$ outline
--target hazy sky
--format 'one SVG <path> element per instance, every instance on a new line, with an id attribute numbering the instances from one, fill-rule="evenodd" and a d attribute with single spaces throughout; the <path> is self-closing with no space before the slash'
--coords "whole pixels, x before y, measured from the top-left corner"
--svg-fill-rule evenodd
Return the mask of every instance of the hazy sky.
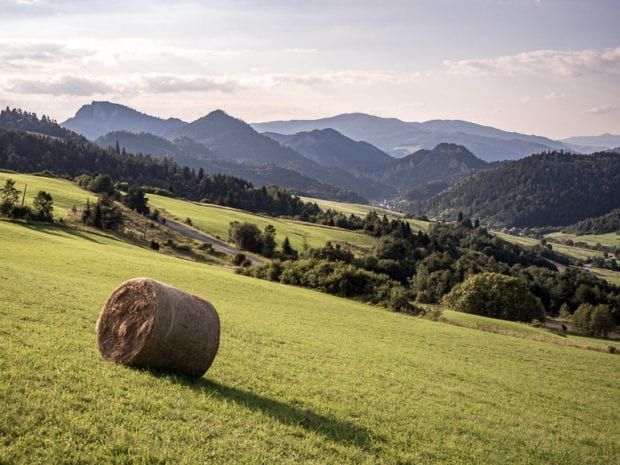
<path id="1" fill-rule="evenodd" d="M 0 0 L 0 106 L 17 106 L 62 120 L 74 114 L 80 106 L 95 100 L 109 100 L 160 116 L 193 120 L 217 108 L 250 122 L 280 119 L 315 118 L 347 112 L 364 112 L 418 122 L 433 119 L 462 119 L 506 129 L 558 138 L 620 131 L 620 0 L 335 0 L 263 0 L 167 1 L 147 0 Z"/>

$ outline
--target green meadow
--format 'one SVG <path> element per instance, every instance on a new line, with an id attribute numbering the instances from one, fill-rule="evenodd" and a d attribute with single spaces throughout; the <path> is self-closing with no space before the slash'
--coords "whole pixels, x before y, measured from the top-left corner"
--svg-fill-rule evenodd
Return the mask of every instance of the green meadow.
<path id="1" fill-rule="evenodd" d="M 620 232 L 613 232 L 611 233 L 592 235 L 579 235 L 564 233 L 553 233 L 546 235 L 548 237 L 562 241 L 571 240 L 574 242 L 583 242 L 594 247 L 598 244 L 609 247 L 620 247 Z"/>
<path id="2" fill-rule="evenodd" d="M 100 235 L 54 227 L 0 221 L 0 464 L 91 463 L 144 464 L 248 463 L 523 464 L 612 464 L 620 460 L 620 413 L 616 404 L 620 393 L 620 356 L 416 318 L 306 290 L 240 276 L 224 268 L 182 260 Z M 122 280 L 146 275 L 209 299 L 221 314 L 221 347 L 211 369 L 199 380 L 135 369 L 100 361 L 93 328 L 106 297 Z"/>
<path id="3" fill-rule="evenodd" d="M 347 203 L 314 198 L 306 197 L 301 197 L 303 201 L 315 203 L 322 209 L 331 209 L 342 212 L 347 215 L 353 214 L 357 216 L 364 217 L 371 211 L 375 211 L 380 215 L 384 214 L 390 219 L 403 219 L 405 215 L 402 213 L 395 211 L 389 210 L 371 205 Z M 414 230 L 428 231 L 429 222 L 415 219 L 407 219 Z"/>
<path id="4" fill-rule="evenodd" d="M 77 208 L 82 208 L 86 205 L 86 200 L 96 201 L 96 196 L 82 189 L 76 185 L 64 179 L 52 178 L 47 177 L 5 172 L 0 171 L 0 185 L 4 185 L 7 179 L 12 179 L 16 182 L 15 186 L 22 194 L 26 189 L 25 204 L 31 205 L 34 198 L 40 190 L 46 191 L 52 196 L 54 203 L 54 209 L 53 214 L 55 218 L 66 218 L 67 214 L 67 210 L 75 206 Z"/>
<path id="5" fill-rule="evenodd" d="M 158 195 L 148 194 L 149 204 L 154 208 L 162 209 L 182 220 L 190 218 L 194 225 L 216 237 L 227 240 L 230 221 L 248 222 L 256 224 L 261 230 L 270 223 L 276 230 L 276 240 L 279 245 L 287 235 L 292 245 L 295 249 L 301 250 L 305 244 L 310 247 L 322 247 L 328 240 L 342 242 L 346 242 L 358 247 L 365 248 L 371 247 L 374 242 L 373 238 L 360 232 L 350 231 L 343 229 L 300 222 L 292 220 L 263 216 L 216 205 L 194 203 Z"/>
<path id="6" fill-rule="evenodd" d="M 552 242 L 551 245 L 554 250 L 559 253 L 577 259 L 585 260 L 594 257 L 603 257 L 603 252 L 597 250 L 587 249 L 575 246 L 571 246 L 564 244 Z M 526 247 L 532 247 L 536 245 L 540 245 L 540 240 L 534 238 L 515 236 L 503 233 L 495 232 L 495 235 L 507 241 Z"/>

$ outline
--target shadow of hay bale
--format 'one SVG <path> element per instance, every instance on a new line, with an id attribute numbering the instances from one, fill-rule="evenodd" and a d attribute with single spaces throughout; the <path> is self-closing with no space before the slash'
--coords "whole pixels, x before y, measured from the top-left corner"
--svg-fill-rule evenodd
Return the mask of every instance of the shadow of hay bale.
<path id="1" fill-rule="evenodd" d="M 372 432 L 364 427 L 342 420 L 316 413 L 309 409 L 303 409 L 247 391 L 203 378 L 196 379 L 168 372 L 151 372 L 157 377 L 168 380 L 172 383 L 186 386 L 195 391 L 214 394 L 223 399 L 234 402 L 251 410 L 260 412 L 288 426 L 299 426 L 322 436 L 328 440 L 342 444 L 356 446 L 368 452 L 378 452 L 382 443 L 386 442 L 385 438 Z"/>

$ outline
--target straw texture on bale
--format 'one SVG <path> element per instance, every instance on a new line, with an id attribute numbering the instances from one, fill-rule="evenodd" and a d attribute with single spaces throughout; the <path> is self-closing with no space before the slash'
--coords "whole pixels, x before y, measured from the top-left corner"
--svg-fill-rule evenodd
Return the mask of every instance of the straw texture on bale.
<path id="1" fill-rule="evenodd" d="M 153 369 L 167 370 L 195 377 L 201 377 L 212 364 L 219 346 L 220 326 L 218 314 L 212 305 L 206 300 L 149 278 L 136 278 L 124 282 L 111 293 L 104 306 L 97 322 L 97 343 L 104 359 L 128 365 Z"/>

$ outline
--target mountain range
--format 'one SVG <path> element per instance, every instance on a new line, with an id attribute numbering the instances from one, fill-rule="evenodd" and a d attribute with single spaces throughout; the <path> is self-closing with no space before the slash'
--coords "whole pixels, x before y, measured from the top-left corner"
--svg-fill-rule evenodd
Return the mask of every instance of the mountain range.
<path id="1" fill-rule="evenodd" d="M 151 129 L 163 131 L 166 136 L 123 129 L 110 132 L 96 138 L 99 148 L 82 136 L 48 118 L 17 109 L 0 110 L 0 155 L 4 168 L 30 171 L 61 169 L 54 162 L 78 172 L 105 173 L 110 164 L 120 160 L 140 164 L 147 171 L 176 165 L 171 175 L 178 181 L 186 178 L 199 179 L 206 174 L 225 174 L 249 180 L 256 186 L 279 185 L 297 193 L 318 197 L 357 202 L 385 199 L 413 213 L 451 220 L 460 212 L 480 219 L 490 226 L 565 226 L 588 218 L 601 217 L 597 224 L 612 228 L 616 217 L 606 215 L 620 206 L 620 154 L 610 150 L 589 155 L 547 151 L 518 160 L 492 163 L 482 160 L 464 146 L 451 143 L 441 143 L 429 150 L 422 149 L 401 158 L 395 158 L 369 143 L 352 139 L 333 129 L 305 131 L 295 134 L 259 133 L 248 124 L 219 110 L 190 123 L 165 127 L 171 120 L 162 120 L 119 105 L 95 102 L 90 106 L 101 107 L 79 112 L 70 122 L 78 126 L 91 124 L 88 134 L 96 134 L 123 121 L 133 130 L 154 125 Z M 158 160 L 145 156 L 124 155 L 123 151 L 168 158 Z"/>
<path id="2" fill-rule="evenodd" d="M 79 109 L 75 116 L 62 123 L 64 127 L 82 134 L 104 147 L 118 143 L 127 151 L 171 157 L 182 164 L 207 170 L 218 169 L 228 174 L 241 175 L 259 184 L 275 180 L 279 185 L 301 192 L 315 181 L 312 192 L 322 197 L 332 196 L 339 191 L 356 193 L 366 199 L 377 200 L 394 197 L 400 191 L 414 189 L 421 183 L 443 180 L 446 185 L 466 174 L 488 167 L 485 161 L 472 162 L 471 157 L 475 157 L 470 150 L 433 150 L 452 134 L 466 140 L 475 139 L 478 147 L 486 144 L 489 153 L 497 140 L 508 139 L 509 133 L 465 122 L 447 122 L 433 121 L 421 124 L 360 114 L 346 115 L 318 121 L 322 124 L 336 126 L 291 134 L 269 133 L 261 134 L 252 126 L 219 110 L 189 123 L 174 118 L 164 119 L 142 113 L 125 106 L 108 102 L 94 102 Z M 365 140 L 355 140 L 363 137 L 396 147 L 404 151 L 412 134 L 416 134 L 419 140 L 425 139 L 425 144 L 436 142 L 417 157 L 406 156 L 401 161 Z M 512 141 L 513 146 L 529 143 L 532 150 L 549 147 L 543 144 L 547 139 L 530 136 L 530 142 Z M 470 160 L 464 164 L 462 157 L 466 153 L 470 154 Z M 428 158 L 429 150 L 434 155 L 441 153 L 442 157 Z M 417 166 L 425 153 L 428 161 Z M 468 129 L 470 135 L 456 131 Z M 495 150 L 495 158 L 501 157 Z M 320 186 L 327 191 L 322 194 Z M 435 167 L 429 170 L 429 163 Z"/>
<path id="3" fill-rule="evenodd" d="M 459 120 L 434 120 L 421 123 L 415 122 L 407 122 L 394 118 L 385 118 L 359 113 L 351 113 L 322 119 L 308 120 L 277 121 L 258 123 L 252 125 L 258 132 L 272 132 L 284 134 L 292 134 L 304 131 L 331 128 L 352 139 L 365 141 L 396 157 L 401 157 L 422 149 L 432 149 L 438 144 L 444 142 L 462 145 L 482 159 L 488 162 L 517 159 L 536 153 L 549 150 L 579 151 L 578 147 L 543 137 L 510 132 Z"/>
<path id="4" fill-rule="evenodd" d="M 340 200 L 375 201 L 400 197 L 406 201 L 426 200 L 458 181 L 474 173 L 496 167 L 499 160 L 518 159 L 534 153 L 557 150 L 569 152 L 579 151 L 579 144 L 615 146 L 619 139 L 612 135 L 556 141 L 543 137 L 509 132 L 460 120 L 435 120 L 417 123 L 359 113 L 346 114 L 315 120 L 280 121 L 249 124 L 218 109 L 190 123 L 174 118 L 164 119 L 142 113 L 125 106 L 108 102 L 94 102 L 79 109 L 75 116 L 62 123 L 64 127 L 83 134 L 103 147 L 119 145 L 126 151 L 170 157 L 178 163 L 210 173 L 222 173 L 245 178 L 258 185 L 276 184 L 299 193 Z"/>

